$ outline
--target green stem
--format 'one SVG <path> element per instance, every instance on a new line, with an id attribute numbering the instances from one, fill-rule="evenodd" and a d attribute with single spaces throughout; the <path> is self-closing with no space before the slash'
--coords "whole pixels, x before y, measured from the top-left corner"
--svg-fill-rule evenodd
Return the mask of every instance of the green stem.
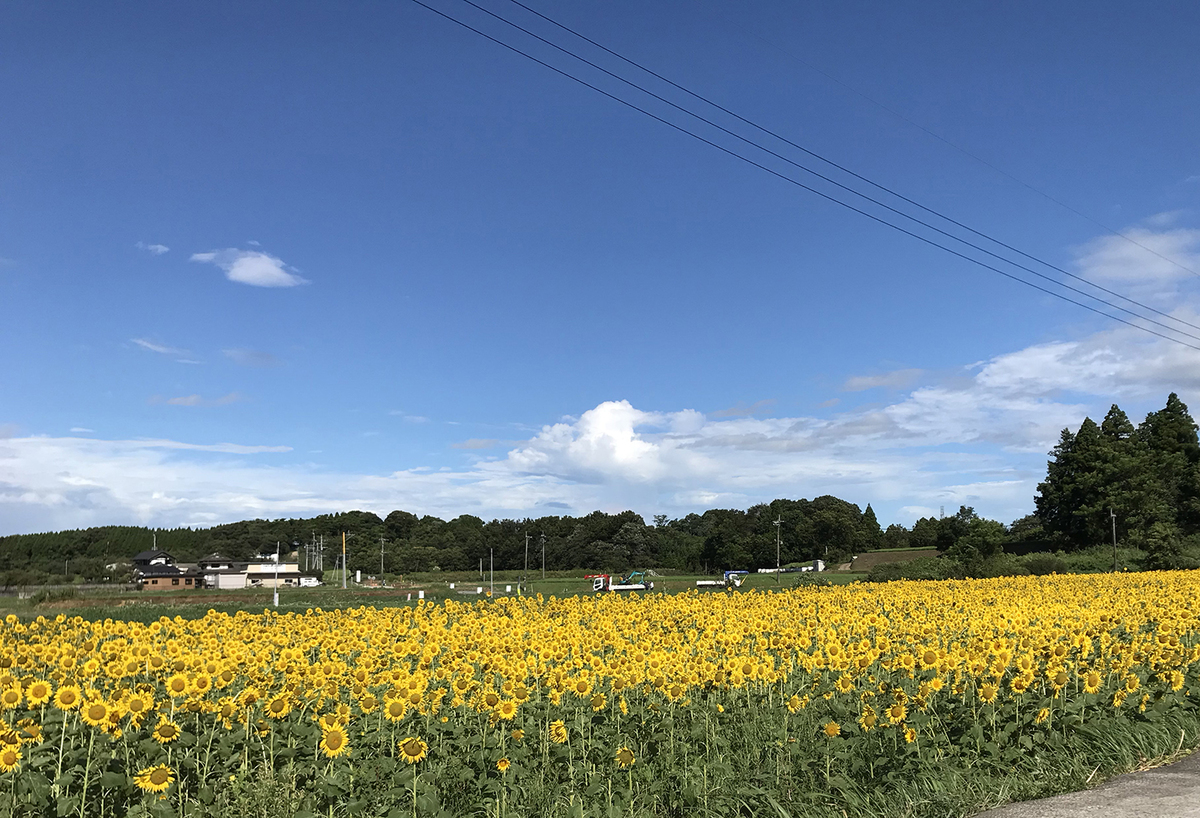
<path id="1" fill-rule="evenodd" d="M 91 768 L 90 764 L 95 737 L 95 728 L 90 731 L 87 759 L 85 767 L 83 786 L 80 802 L 79 815 L 82 818 L 87 803 L 86 796 L 89 783 Z"/>

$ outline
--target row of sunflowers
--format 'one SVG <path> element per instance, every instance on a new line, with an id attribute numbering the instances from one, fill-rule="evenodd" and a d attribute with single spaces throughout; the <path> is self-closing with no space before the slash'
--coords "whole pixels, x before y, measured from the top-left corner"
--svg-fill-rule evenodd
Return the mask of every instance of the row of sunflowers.
<path id="1" fill-rule="evenodd" d="M 395 608 L 225 615 L 136 622 L 7 617 L 0 630 L 0 813 L 16 815 L 233 815 L 263 791 L 286 815 L 643 815 L 732 814 L 770 802 L 797 815 L 829 808 L 829 793 L 865 782 L 894 781 L 941 764 L 991 764 L 1002 770 L 1066 750 L 1098 723 L 1136 723 L 1197 713 L 1200 665 L 1200 574 L 1179 572 L 866 585 L 744 593 L 516 598 Z"/>

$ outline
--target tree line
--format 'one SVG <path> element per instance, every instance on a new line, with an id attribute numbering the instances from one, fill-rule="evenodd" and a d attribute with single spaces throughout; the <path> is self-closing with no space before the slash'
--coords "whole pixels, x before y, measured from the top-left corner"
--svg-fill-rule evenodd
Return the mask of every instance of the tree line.
<path id="1" fill-rule="evenodd" d="M 910 527 L 893 523 L 883 530 L 870 504 L 864 508 L 830 495 L 809 499 L 779 499 L 745 509 L 715 509 L 674 519 L 659 514 L 648 523 L 634 511 L 485 521 L 469 514 L 447 520 L 396 510 L 383 517 L 359 510 L 304 519 L 252 520 L 205 528 L 155 529 L 121 526 L 0 537 L 0 584 L 28 584 L 74 578 L 97 582 L 113 576 L 107 566 L 125 562 L 154 543 L 185 563 L 215 552 L 239 561 L 275 551 L 276 542 L 287 552 L 324 538 L 326 570 L 340 554 L 342 532 L 347 534 L 347 566 L 368 573 L 397 573 L 471 570 L 493 559 L 496 570 L 523 570 L 527 559 L 531 571 L 550 570 L 596 569 L 619 571 L 652 567 L 697 572 L 775 566 L 777 535 L 781 565 L 823 560 L 831 565 L 847 562 L 853 554 L 884 548 L 933 548 L 968 573 L 987 573 L 986 563 L 1003 554 L 1036 551 L 1074 551 L 1107 542 L 1115 516 L 1118 541 L 1147 551 L 1149 567 L 1167 567 L 1186 563 L 1185 548 L 1200 537 L 1200 446 L 1196 424 L 1177 395 L 1171 394 L 1163 411 L 1153 412 L 1136 428 L 1115 404 L 1099 426 L 1088 417 L 1074 433 L 1066 429 L 1050 455 L 1046 479 L 1038 486 L 1034 513 L 1007 525 L 981 517 L 965 505 L 949 517 L 923 517 Z"/>

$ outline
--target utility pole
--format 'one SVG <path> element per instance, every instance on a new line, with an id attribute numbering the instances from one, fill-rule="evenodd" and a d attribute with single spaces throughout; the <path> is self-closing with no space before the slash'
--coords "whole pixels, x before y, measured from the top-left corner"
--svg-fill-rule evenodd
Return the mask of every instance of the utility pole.
<path id="1" fill-rule="evenodd" d="M 280 544 L 277 540 L 277 549 L 275 557 L 275 571 L 274 594 L 273 599 L 274 607 L 278 608 L 279 602 L 279 587 L 278 583 L 280 554 Z"/>
<path id="2" fill-rule="evenodd" d="M 489 596 L 494 597 L 494 549 L 490 547 L 489 550 Z"/>
<path id="3" fill-rule="evenodd" d="M 524 572 L 527 577 L 528 571 L 528 559 L 529 543 L 531 536 L 527 531 L 525 534 L 525 563 Z"/>
<path id="4" fill-rule="evenodd" d="M 342 585 L 343 589 L 347 589 L 347 573 L 346 550 L 346 534 L 344 530 L 342 533 Z"/>
<path id="5" fill-rule="evenodd" d="M 381 586 L 383 581 L 384 565 L 384 538 L 381 534 L 381 552 L 380 575 L 380 580 Z"/>
<path id="6" fill-rule="evenodd" d="M 541 543 L 542 557 L 542 579 L 545 580 L 545 544 L 546 538 L 543 532 L 540 536 Z"/>
<path id="7" fill-rule="evenodd" d="M 1116 516 L 1114 511 L 1110 506 L 1110 515 L 1112 527 L 1112 532 L 1114 555 L 1114 572 L 1118 571 L 1117 541 L 1116 528 Z"/>
<path id="8" fill-rule="evenodd" d="M 776 574 L 777 580 L 777 584 L 781 584 L 781 575 L 780 571 L 781 567 L 781 561 L 780 557 L 781 549 L 781 515 L 777 515 L 777 519 L 773 524 L 775 525 L 777 533 L 777 569 Z"/>

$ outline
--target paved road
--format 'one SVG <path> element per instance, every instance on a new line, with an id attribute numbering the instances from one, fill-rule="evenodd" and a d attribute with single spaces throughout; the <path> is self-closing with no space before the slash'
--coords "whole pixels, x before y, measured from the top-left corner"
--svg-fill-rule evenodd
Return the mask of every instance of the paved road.
<path id="1" fill-rule="evenodd" d="M 1005 806 L 982 813 L 976 818 L 1200 818 L 1200 751 L 1177 763 L 1145 771 L 1121 775 L 1093 789 Z"/>

